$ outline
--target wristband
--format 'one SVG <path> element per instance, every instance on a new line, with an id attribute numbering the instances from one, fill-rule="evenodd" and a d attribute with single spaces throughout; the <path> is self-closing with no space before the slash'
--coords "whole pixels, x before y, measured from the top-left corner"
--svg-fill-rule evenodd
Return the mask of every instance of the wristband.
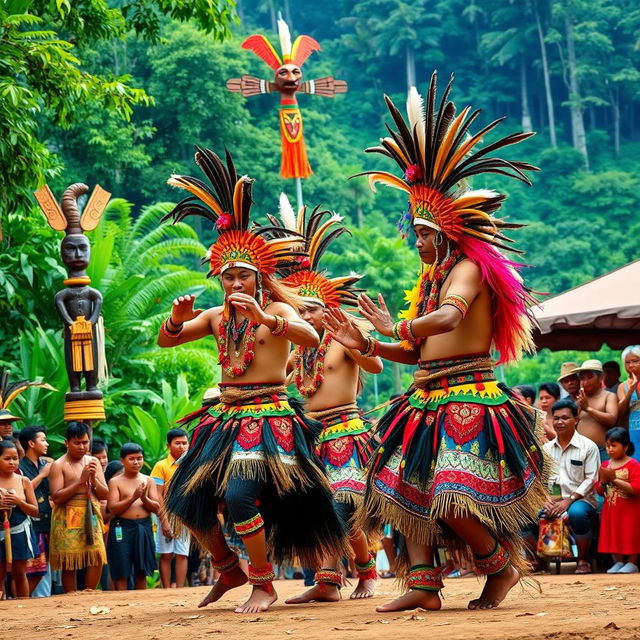
<path id="1" fill-rule="evenodd" d="M 379 342 L 370 336 L 366 338 L 366 345 L 365 349 L 360 351 L 361 355 L 365 357 L 374 357 L 378 355 Z"/>
<path id="2" fill-rule="evenodd" d="M 441 305 L 441 307 L 447 304 L 453 306 L 461 312 L 463 320 L 467 313 L 469 305 L 467 301 L 462 296 L 455 294 L 448 294 L 444 299 Z"/>
<path id="3" fill-rule="evenodd" d="M 273 330 L 271 330 L 271 335 L 278 337 L 283 336 L 288 332 L 289 323 L 286 319 L 278 315 L 274 315 L 274 317 L 276 324 Z"/>
<path id="4" fill-rule="evenodd" d="M 182 332 L 183 324 L 179 325 L 179 330 L 171 330 L 168 325 L 169 319 L 168 319 L 163 322 L 161 326 L 161 330 L 162 334 L 169 338 L 176 338 Z M 173 326 L 178 326 L 177 324 Z"/>

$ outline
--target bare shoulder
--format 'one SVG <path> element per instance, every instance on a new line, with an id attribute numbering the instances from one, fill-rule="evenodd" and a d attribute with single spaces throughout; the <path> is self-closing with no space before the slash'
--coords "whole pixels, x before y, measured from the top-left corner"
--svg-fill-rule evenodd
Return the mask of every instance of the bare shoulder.
<path id="1" fill-rule="evenodd" d="M 57 469 L 61 468 L 66 460 L 66 454 L 52 462 L 51 470 Z"/>
<path id="2" fill-rule="evenodd" d="M 474 262 L 467 258 L 465 258 L 456 264 L 451 271 L 451 275 L 457 278 L 459 277 L 469 279 L 480 280 L 481 276 L 481 269 Z"/>
<path id="3" fill-rule="evenodd" d="M 26 488 L 31 487 L 31 480 L 25 476 L 19 476 L 21 475 L 18 476 L 21 480 L 23 488 Z"/>
<path id="4" fill-rule="evenodd" d="M 293 307 L 289 304 L 282 302 L 278 301 L 274 301 L 267 306 L 265 310 L 268 313 L 277 314 L 281 315 L 286 314 L 288 315 L 293 314 L 297 315 L 297 313 Z"/>

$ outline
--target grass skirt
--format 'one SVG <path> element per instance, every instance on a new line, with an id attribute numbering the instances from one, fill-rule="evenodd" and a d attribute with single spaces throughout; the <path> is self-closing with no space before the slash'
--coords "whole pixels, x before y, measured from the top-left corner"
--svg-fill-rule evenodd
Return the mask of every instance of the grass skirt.
<path id="1" fill-rule="evenodd" d="M 288 399 L 285 393 L 261 394 L 259 386 L 249 387 L 243 384 L 242 390 L 255 389 L 254 397 L 231 403 L 221 403 L 200 414 L 189 451 L 180 459 L 176 472 L 168 485 L 165 506 L 168 518 L 176 532 L 188 527 L 198 536 L 210 532 L 218 523 L 217 514 L 231 475 L 265 481 L 266 485 L 260 498 L 259 509 L 265 523 L 268 547 L 273 562 L 281 562 L 298 556 L 305 566 L 319 566 L 324 555 L 342 555 L 345 550 L 345 528 L 334 511 L 331 490 L 312 445 L 322 426 L 304 417 L 300 403 Z"/>
<path id="2" fill-rule="evenodd" d="M 444 376 L 428 383 L 424 389 L 412 388 L 395 402 L 378 424 L 379 444 L 370 462 L 365 503 L 359 524 L 369 533 L 380 529 L 388 522 L 408 538 L 421 544 L 447 547 L 471 559 L 473 554 L 463 541 L 440 520 L 445 516 L 477 517 L 511 553 L 512 563 L 525 574 L 529 566 L 521 559 L 521 529 L 536 517 L 547 497 L 546 487 L 549 467 L 539 443 L 541 424 L 537 423 L 536 412 L 516 399 L 505 385 L 497 383 L 492 369 L 485 369 Z M 461 357 L 454 360 L 421 362 L 421 368 L 433 372 L 463 365 L 472 359 Z M 402 578 L 407 568 L 408 559 L 401 556 L 398 575 Z"/>

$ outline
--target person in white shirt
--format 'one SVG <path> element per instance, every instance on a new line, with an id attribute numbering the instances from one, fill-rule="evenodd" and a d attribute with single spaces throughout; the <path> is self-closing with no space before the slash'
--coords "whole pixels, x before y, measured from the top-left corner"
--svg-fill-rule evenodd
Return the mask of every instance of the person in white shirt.
<path id="1" fill-rule="evenodd" d="M 596 500 L 593 490 L 598 478 L 600 459 L 598 447 L 594 442 L 576 431 L 578 405 L 569 398 L 563 398 L 552 405 L 553 425 L 557 435 L 554 439 L 544 444 L 543 449 L 554 459 L 554 468 L 550 480 L 551 498 L 544 506 L 541 514 L 545 517 L 557 517 L 567 512 L 571 530 L 575 538 L 578 551 L 578 562 L 576 573 L 583 574 L 591 572 L 590 549 L 594 519 L 596 512 Z M 525 537 L 530 544 L 538 538 L 533 531 L 525 531 Z"/>

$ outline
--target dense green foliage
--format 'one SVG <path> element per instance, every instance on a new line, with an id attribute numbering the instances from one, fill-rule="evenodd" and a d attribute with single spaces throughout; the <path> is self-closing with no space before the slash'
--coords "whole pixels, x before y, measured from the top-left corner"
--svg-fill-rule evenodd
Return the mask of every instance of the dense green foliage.
<path id="1" fill-rule="evenodd" d="M 29 340 L 45 355 L 58 340 L 58 320 L 49 301 L 64 275 L 57 256 L 58 237 L 28 205 L 30 192 L 46 179 L 58 196 L 70 182 L 100 183 L 117 197 L 103 223 L 92 235 L 94 284 L 104 292 L 109 364 L 115 379 L 108 391 L 110 417 L 103 429 L 120 437 L 151 424 L 168 389 L 162 383 L 188 384 L 194 399 L 215 379 L 213 340 L 175 351 L 154 348 L 157 326 L 175 294 L 189 291 L 203 294 L 203 303 L 211 304 L 218 294 L 197 260 L 212 237 L 209 229 L 157 228 L 160 215 L 178 195 L 165 184 L 170 173 L 197 173 L 192 157 L 194 143 L 232 151 L 239 169 L 256 178 L 254 194 L 258 213 L 275 212 L 281 189 L 294 196 L 293 183 L 280 179 L 276 95 L 244 99 L 225 90 L 226 79 L 248 73 L 269 79 L 272 70 L 240 47 L 243 38 L 257 30 L 277 44 L 273 21 L 279 9 L 290 22 L 293 34 L 310 33 L 323 45 L 302 68 L 307 79 L 330 75 L 349 81 L 349 93 L 331 100 L 315 96 L 300 96 L 313 176 L 304 182 L 305 201 L 340 211 L 353 227 L 353 237 L 342 239 L 326 261 L 331 271 L 367 273 L 362 286 L 385 295 L 391 308 L 398 311 L 419 267 L 416 254 L 393 228 L 406 205 L 401 194 L 385 190 L 372 194 L 363 179 L 346 179 L 364 168 L 396 168 L 361 151 L 385 134 L 384 92 L 402 105 L 409 83 L 424 91 L 431 72 L 438 68 L 441 85 L 455 71 L 454 101 L 483 108 L 477 128 L 504 114 L 503 133 L 530 128 L 539 134 L 508 153 L 542 167 L 531 188 L 496 177 L 478 177 L 473 186 L 498 188 L 509 195 L 503 214 L 529 225 L 516 236 L 530 266 L 524 274 L 536 291 L 556 294 L 637 258 L 640 228 L 640 10 L 634 0 L 430 0 L 327 0 L 321 3 L 268 0 L 236 0 L 239 24 L 234 25 L 229 2 L 147 0 L 143 2 L 19 2 L 4 2 L 0 11 L 0 209 L 4 234 L 0 264 L 0 359 L 27 375 L 53 376 L 51 357 L 40 355 L 41 370 L 25 357 Z M 561 360 L 586 358 L 586 354 L 543 353 L 505 372 L 511 382 L 536 382 L 555 377 Z M 408 381 L 408 370 L 388 365 L 378 381 L 380 401 Z M 34 418 L 56 425 L 56 418 L 36 404 L 46 393 L 33 390 L 28 397 Z M 375 403 L 370 382 L 363 397 L 368 407 Z M 603 349 L 603 360 L 616 355 Z"/>

